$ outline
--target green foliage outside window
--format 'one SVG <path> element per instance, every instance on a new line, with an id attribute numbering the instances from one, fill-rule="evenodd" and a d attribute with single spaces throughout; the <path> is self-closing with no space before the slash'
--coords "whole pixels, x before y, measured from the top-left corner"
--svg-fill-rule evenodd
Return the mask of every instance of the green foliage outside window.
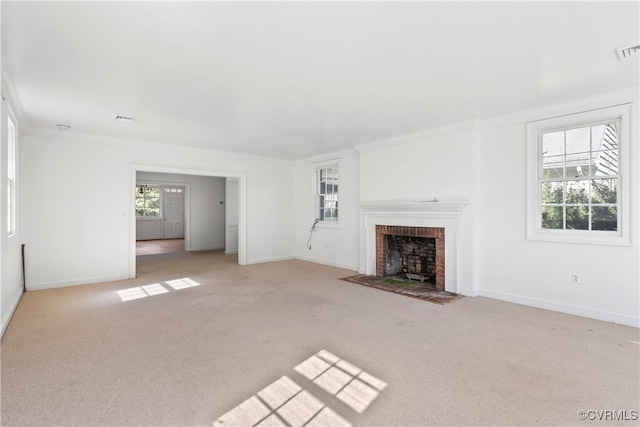
<path id="1" fill-rule="evenodd" d="M 566 219 L 566 229 L 582 230 L 617 231 L 617 179 L 598 179 L 596 180 L 568 181 L 564 182 L 546 182 L 542 184 L 542 228 L 547 229 L 565 229 L 564 223 Z"/>
<path id="2" fill-rule="evenodd" d="M 160 217 L 160 193 L 159 188 L 147 185 L 138 185 L 136 188 L 136 217 Z"/>

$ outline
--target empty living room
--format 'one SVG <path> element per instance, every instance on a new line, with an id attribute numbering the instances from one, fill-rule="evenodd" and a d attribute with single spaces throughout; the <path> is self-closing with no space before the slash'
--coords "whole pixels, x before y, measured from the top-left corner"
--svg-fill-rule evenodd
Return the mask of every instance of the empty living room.
<path id="1" fill-rule="evenodd" d="M 0 192 L 0 424 L 6 426 L 599 426 L 638 425 L 640 414 L 640 1 L 285 1 L 1 1 Z"/>

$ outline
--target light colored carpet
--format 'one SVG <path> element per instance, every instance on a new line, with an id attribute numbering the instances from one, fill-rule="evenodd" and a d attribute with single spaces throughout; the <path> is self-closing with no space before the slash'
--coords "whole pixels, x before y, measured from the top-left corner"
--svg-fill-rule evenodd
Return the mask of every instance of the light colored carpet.
<path id="1" fill-rule="evenodd" d="M 218 424 L 234 415 L 264 411 L 265 423 L 276 425 L 285 420 L 313 424 L 391 425 L 637 425 L 637 421 L 579 421 L 578 410 L 619 411 L 631 419 L 639 401 L 639 334 L 638 329 L 481 298 L 464 298 L 446 305 L 438 305 L 338 280 L 355 272 L 297 260 L 237 267 L 236 258 L 216 250 L 141 257 L 138 262 L 138 279 L 26 293 L 2 341 L 2 425 L 185 426 Z"/>

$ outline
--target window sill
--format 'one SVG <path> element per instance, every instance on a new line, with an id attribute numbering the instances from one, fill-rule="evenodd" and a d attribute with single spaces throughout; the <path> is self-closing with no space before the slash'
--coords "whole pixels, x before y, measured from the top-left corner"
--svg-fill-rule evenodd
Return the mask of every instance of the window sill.
<path id="1" fill-rule="evenodd" d="M 342 228 L 340 222 L 319 222 L 316 224 L 316 228 L 335 229 L 340 229 Z"/>
<path id="2" fill-rule="evenodd" d="M 607 245 L 616 246 L 631 246 L 630 240 L 627 236 L 616 233 L 612 233 L 602 232 L 602 234 L 597 232 L 563 231 L 537 231 L 528 235 L 526 240 L 549 242 L 577 244 Z"/>

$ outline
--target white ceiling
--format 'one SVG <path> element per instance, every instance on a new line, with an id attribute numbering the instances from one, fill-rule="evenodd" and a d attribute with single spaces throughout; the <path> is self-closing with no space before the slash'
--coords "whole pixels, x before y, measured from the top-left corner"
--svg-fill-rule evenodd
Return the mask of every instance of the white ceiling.
<path id="1" fill-rule="evenodd" d="M 2 72 L 8 72 L 29 127 L 55 130 L 56 124 L 68 124 L 77 133 L 174 144 L 294 160 L 367 142 L 466 120 L 501 115 L 639 85 L 639 55 L 620 62 L 614 49 L 640 44 L 639 2 L 126 2 L 15 2 L 1 1 L 2 32 Z M 135 124 L 113 121 L 114 113 L 142 119 Z"/>

